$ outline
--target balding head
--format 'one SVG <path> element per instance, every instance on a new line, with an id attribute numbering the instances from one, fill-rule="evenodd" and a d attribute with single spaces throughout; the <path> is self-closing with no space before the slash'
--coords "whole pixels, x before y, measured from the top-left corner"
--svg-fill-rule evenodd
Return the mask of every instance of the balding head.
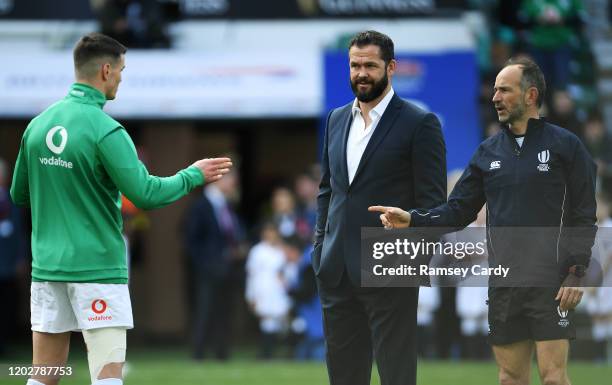
<path id="1" fill-rule="evenodd" d="M 526 57 L 519 57 L 515 58 L 512 58 L 507 61 L 502 71 L 506 70 L 509 67 L 514 67 L 520 71 L 520 85 L 523 92 L 527 91 L 531 87 L 536 88 L 538 95 L 536 103 L 538 107 L 541 107 L 544 101 L 546 90 L 546 84 L 544 76 L 539 66 L 532 60 Z"/>

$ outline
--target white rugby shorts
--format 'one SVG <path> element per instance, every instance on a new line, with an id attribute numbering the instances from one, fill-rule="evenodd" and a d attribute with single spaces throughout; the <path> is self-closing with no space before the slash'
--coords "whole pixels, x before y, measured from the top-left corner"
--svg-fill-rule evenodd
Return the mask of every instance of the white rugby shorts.
<path id="1" fill-rule="evenodd" d="M 33 331 L 51 333 L 59 333 L 109 327 L 122 327 L 128 329 L 133 328 L 133 319 L 128 284 L 79 283 L 57 282 L 32 282 L 31 289 L 31 322 Z"/>

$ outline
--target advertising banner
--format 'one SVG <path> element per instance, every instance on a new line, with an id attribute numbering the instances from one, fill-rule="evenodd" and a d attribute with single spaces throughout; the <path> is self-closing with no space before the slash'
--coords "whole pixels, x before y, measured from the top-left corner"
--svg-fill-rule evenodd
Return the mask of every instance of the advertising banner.
<path id="1" fill-rule="evenodd" d="M 126 118 L 215 118 L 286 117 L 317 117 L 321 111 L 321 67 L 319 56 L 312 52 L 300 51 L 293 52 L 237 51 L 202 53 L 130 50 L 126 56 L 126 65 L 116 101 L 109 102 L 105 108 L 112 116 Z M 62 51 L 17 53 L 6 56 L 0 65 L 0 115 L 11 117 L 32 117 L 66 94 L 74 78 L 71 52 Z"/>

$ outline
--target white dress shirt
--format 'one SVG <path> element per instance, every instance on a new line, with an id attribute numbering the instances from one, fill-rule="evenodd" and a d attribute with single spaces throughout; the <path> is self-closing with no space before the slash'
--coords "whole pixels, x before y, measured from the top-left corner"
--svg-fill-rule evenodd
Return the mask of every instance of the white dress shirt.
<path id="1" fill-rule="evenodd" d="M 347 142 L 347 165 L 349 184 L 353 181 L 355 175 L 359 164 L 366 147 L 374 131 L 394 94 L 394 90 L 392 88 L 383 98 L 369 113 L 371 122 L 369 126 L 365 127 L 365 121 L 360 110 L 358 100 L 355 98 L 352 109 L 353 120 L 350 129 Z"/>

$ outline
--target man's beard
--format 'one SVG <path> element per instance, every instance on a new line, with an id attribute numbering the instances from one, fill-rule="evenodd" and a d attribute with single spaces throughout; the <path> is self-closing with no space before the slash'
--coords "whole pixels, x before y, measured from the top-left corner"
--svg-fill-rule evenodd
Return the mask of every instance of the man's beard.
<path id="1" fill-rule="evenodd" d="M 358 88 L 359 80 L 355 82 L 351 79 L 351 87 L 353 92 L 356 97 L 360 102 L 367 103 L 372 101 L 378 98 L 384 92 L 388 85 L 388 77 L 386 71 L 383 77 L 379 82 L 368 80 L 367 83 L 371 85 L 371 89 L 368 91 L 360 92 Z"/>
<path id="2" fill-rule="evenodd" d="M 511 125 L 523 117 L 525 113 L 526 107 L 524 104 L 519 104 L 512 110 L 506 109 L 507 113 L 508 114 L 506 118 L 502 120 L 500 117 L 499 121 L 504 124 Z"/>

